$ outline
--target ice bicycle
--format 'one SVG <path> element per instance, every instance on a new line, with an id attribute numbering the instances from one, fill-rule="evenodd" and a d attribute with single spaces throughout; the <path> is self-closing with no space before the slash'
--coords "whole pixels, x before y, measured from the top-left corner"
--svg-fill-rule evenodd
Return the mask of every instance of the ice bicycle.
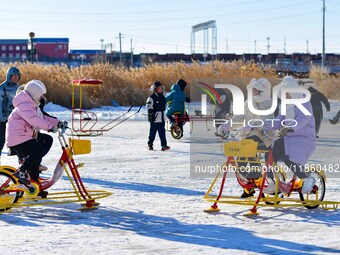
<path id="1" fill-rule="evenodd" d="M 189 115 L 185 110 L 185 114 L 183 116 L 182 112 L 175 112 L 173 113 L 174 123 L 170 128 L 170 132 L 173 138 L 177 140 L 182 138 L 184 133 L 183 127 L 187 122 L 191 122 L 190 129 L 190 134 L 192 133 L 194 126 L 194 122 L 197 121 L 204 121 L 206 125 L 207 130 L 210 130 L 208 126 L 209 121 L 210 121 L 214 120 L 215 116 L 213 115 L 202 115 L 200 111 L 195 111 L 195 115 Z"/>
<path id="2" fill-rule="evenodd" d="M 57 132 L 62 152 L 61 156 L 57 163 L 51 178 L 40 178 L 38 183 L 33 181 L 32 180 L 29 187 L 19 183 L 17 178 L 12 175 L 17 171 L 17 168 L 10 166 L 0 166 L 0 212 L 4 212 L 9 210 L 14 207 L 25 206 L 33 206 L 51 204 L 61 204 L 77 202 L 81 203 L 80 211 L 97 209 L 99 204 L 96 200 L 110 196 L 113 193 L 103 190 L 88 190 L 84 184 L 79 173 L 78 169 L 84 165 L 84 163 L 76 164 L 72 155 L 83 154 L 87 154 L 91 152 L 91 145 L 90 140 L 73 139 L 69 138 L 69 144 L 66 138 L 66 128 L 59 128 Z M 60 179 L 64 172 L 65 172 L 70 183 L 71 189 L 68 191 L 53 192 L 43 193 L 46 194 L 41 196 L 39 192 L 48 190 L 52 186 Z"/>
<path id="3" fill-rule="evenodd" d="M 213 203 L 209 209 L 203 211 L 210 213 L 220 212 L 219 203 L 250 206 L 252 207 L 249 212 L 245 213 L 244 216 L 258 215 L 257 207 L 305 207 L 309 209 L 314 209 L 320 206 L 326 210 L 336 210 L 340 202 L 334 201 L 324 201 L 326 190 L 326 178 L 325 173 L 321 168 L 313 167 L 307 169 L 316 181 L 311 192 L 307 194 L 302 194 L 301 189 L 304 181 L 298 179 L 295 174 L 289 179 L 286 172 L 283 166 L 275 165 L 271 150 L 262 150 L 258 149 L 258 143 L 249 139 L 245 139 L 240 141 L 232 141 L 224 143 L 223 150 L 226 157 L 226 161 L 212 182 L 204 197 L 205 200 Z M 242 188 L 253 189 L 257 192 L 257 195 L 242 199 L 238 196 L 227 195 L 223 195 L 223 191 L 225 187 L 228 172 L 234 172 L 237 182 Z M 240 173 L 240 165 L 252 164 L 257 166 L 257 170 L 261 171 L 263 177 L 256 179 L 249 179 Z M 268 173 L 272 170 L 275 182 L 275 190 L 267 194 L 265 188 L 269 185 Z M 212 194 L 213 189 L 216 185 L 221 174 L 222 176 L 219 188 L 217 194 Z M 279 188 L 283 186 L 289 180 L 287 193 L 281 192 Z"/>

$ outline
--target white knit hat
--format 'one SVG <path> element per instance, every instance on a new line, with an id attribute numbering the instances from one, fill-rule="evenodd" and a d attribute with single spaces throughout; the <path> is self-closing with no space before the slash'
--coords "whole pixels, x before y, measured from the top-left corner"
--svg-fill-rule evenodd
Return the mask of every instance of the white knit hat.
<path id="1" fill-rule="evenodd" d="M 279 94 L 279 98 L 281 95 L 281 88 L 298 88 L 300 87 L 297 81 L 297 80 L 290 76 L 285 76 L 281 82 L 278 86 L 280 87 Z M 297 99 L 302 98 L 304 97 L 302 93 L 289 93 L 291 97 Z"/>
<path id="2" fill-rule="evenodd" d="M 254 88 L 264 93 L 262 94 L 260 95 L 264 97 L 270 98 L 271 90 L 271 84 L 268 79 L 264 78 L 259 79 L 257 80 L 253 78 L 250 82 L 250 84 L 246 87 L 249 88 Z"/>
<path id="3" fill-rule="evenodd" d="M 37 104 L 40 104 L 40 99 L 42 95 L 46 93 L 46 88 L 44 84 L 39 80 L 31 80 L 26 84 L 24 89 L 31 97 Z"/>

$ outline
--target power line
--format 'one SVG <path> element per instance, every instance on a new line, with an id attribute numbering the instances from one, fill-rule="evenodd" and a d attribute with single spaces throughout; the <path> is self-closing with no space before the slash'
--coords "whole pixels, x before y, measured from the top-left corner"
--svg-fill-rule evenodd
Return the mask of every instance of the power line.
<path id="1" fill-rule="evenodd" d="M 201 10 L 214 9 L 218 9 L 228 7 L 247 5 L 255 3 L 257 4 L 260 2 L 272 1 L 270 0 L 251 0 L 253 1 L 248 1 L 235 4 L 219 5 L 211 6 L 211 5 L 203 7 L 189 8 L 185 8 L 166 10 L 144 11 L 146 10 L 134 12 L 103 12 L 97 13 L 93 12 L 79 13 L 73 11 L 71 12 L 49 12 L 44 11 L 42 12 L 36 11 L 33 13 L 37 14 L 58 15 L 66 15 L 79 16 L 100 15 L 102 16 L 107 15 L 126 15 L 130 14 L 134 15 L 139 14 L 146 14 L 163 13 L 184 12 Z M 17 10 L 17 9 L 13 11 L 9 10 L 6 10 L 6 13 L 27 13 L 27 11 L 23 10 Z"/>
<path id="2" fill-rule="evenodd" d="M 159 21 L 163 19 L 164 18 L 150 19 L 136 19 L 130 20 L 125 18 L 123 19 L 112 21 L 106 21 L 101 19 L 100 21 L 90 20 L 87 18 L 84 20 L 74 19 L 73 14 L 72 15 L 72 20 L 59 20 L 51 21 L 45 20 L 44 23 L 55 23 L 59 24 L 61 23 L 65 23 L 70 24 L 68 23 L 77 24 L 77 23 L 84 24 L 88 23 L 91 24 L 106 24 L 115 23 L 113 24 L 121 23 L 125 24 L 126 23 L 133 23 L 138 22 L 139 24 L 141 23 L 145 23 Z M 310 2 L 311 1 L 306 1 L 308 2 L 299 3 L 288 5 L 281 6 L 262 9 L 252 10 L 248 11 L 236 12 L 224 13 L 220 15 L 214 15 L 214 18 L 218 17 L 235 16 L 239 16 L 243 14 L 264 12 L 269 11 L 277 10 L 279 9 L 296 7 L 297 6 L 304 5 Z M 192 21 L 193 19 L 197 19 L 197 20 L 205 18 L 211 18 L 211 15 L 207 16 L 199 16 L 197 16 L 196 12 L 194 16 L 189 16 L 187 13 L 186 17 L 176 18 L 177 22 L 179 20 L 188 20 Z M 30 22 L 36 22 L 41 23 L 41 19 L 30 19 Z M 1 19 L 0 17 L 0 20 L 7 21 L 7 19 Z M 64 12 L 59 14 L 64 15 Z M 18 20 L 18 17 L 16 17 L 16 20 Z M 48 13 L 44 13 L 42 14 L 46 14 Z"/>

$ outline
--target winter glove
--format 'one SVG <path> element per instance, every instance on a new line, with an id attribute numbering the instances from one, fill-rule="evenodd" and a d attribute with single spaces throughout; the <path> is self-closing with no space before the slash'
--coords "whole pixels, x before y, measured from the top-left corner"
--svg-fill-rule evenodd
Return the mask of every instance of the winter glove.
<path id="1" fill-rule="evenodd" d="M 40 106 L 43 108 L 47 103 L 47 101 L 46 97 L 42 97 L 39 102 L 40 102 Z"/>
<path id="2" fill-rule="evenodd" d="M 58 130 L 58 128 L 54 126 L 52 128 L 47 131 L 50 132 L 56 133 Z M 58 123 L 58 125 L 59 125 L 59 124 Z"/>
<path id="3" fill-rule="evenodd" d="M 68 122 L 65 120 L 63 120 L 58 123 L 58 128 L 65 129 L 68 127 Z"/>
<path id="4" fill-rule="evenodd" d="M 285 136 L 289 133 L 294 132 L 294 130 L 290 128 L 286 127 L 285 127 L 281 129 L 279 133 L 281 137 L 282 136 Z"/>

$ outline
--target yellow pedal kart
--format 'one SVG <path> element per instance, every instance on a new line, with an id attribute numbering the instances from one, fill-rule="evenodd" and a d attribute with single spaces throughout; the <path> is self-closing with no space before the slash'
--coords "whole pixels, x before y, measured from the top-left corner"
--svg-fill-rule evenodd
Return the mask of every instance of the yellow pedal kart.
<path id="1" fill-rule="evenodd" d="M 205 200 L 213 203 L 205 212 L 211 213 L 220 211 L 218 204 L 224 203 L 227 204 L 252 206 L 251 210 L 243 216 L 249 216 L 258 214 L 257 208 L 261 206 L 264 207 L 295 207 L 300 206 L 312 209 L 322 206 L 323 209 L 336 209 L 340 202 L 332 201 L 324 201 L 326 190 L 326 177 L 323 170 L 315 168 L 309 168 L 310 173 L 316 181 L 311 192 L 307 194 L 300 193 L 304 183 L 295 176 L 288 178 L 287 171 L 283 166 L 275 165 L 271 150 L 259 150 L 257 142 L 249 139 L 245 139 L 240 141 L 232 141 L 224 144 L 224 153 L 226 157 L 226 162 L 216 176 L 207 191 L 204 197 Z M 227 177 L 233 173 L 235 174 L 236 180 L 243 189 L 252 191 L 248 198 L 241 199 L 239 196 L 223 194 L 225 189 Z M 240 168 L 246 164 L 247 171 L 261 171 L 261 177 L 256 179 L 247 178 L 244 169 Z M 268 187 L 270 182 L 274 182 L 275 188 L 269 191 Z M 256 166 L 252 169 L 251 165 Z M 267 178 L 269 174 L 271 178 Z"/>
<path id="2" fill-rule="evenodd" d="M 51 178 L 41 179 L 37 182 L 31 181 L 31 184 L 27 186 L 19 183 L 17 178 L 13 174 L 18 170 L 11 166 L 0 166 L 0 212 L 4 212 L 9 210 L 14 207 L 23 206 L 33 206 L 51 204 L 59 204 L 77 202 L 81 203 L 81 207 L 80 210 L 88 210 L 97 209 L 99 204 L 97 200 L 111 195 L 113 193 L 103 190 L 88 190 L 82 180 L 78 170 L 83 164 L 76 164 L 72 155 L 81 154 L 86 154 L 91 152 L 91 145 L 90 140 L 70 139 L 67 142 L 65 132 L 66 128 L 58 128 L 58 139 L 60 143 L 62 152 L 61 156 L 56 165 L 55 169 Z M 60 179 L 65 172 L 69 180 L 71 189 L 67 191 L 55 192 L 45 192 L 51 187 Z"/>

